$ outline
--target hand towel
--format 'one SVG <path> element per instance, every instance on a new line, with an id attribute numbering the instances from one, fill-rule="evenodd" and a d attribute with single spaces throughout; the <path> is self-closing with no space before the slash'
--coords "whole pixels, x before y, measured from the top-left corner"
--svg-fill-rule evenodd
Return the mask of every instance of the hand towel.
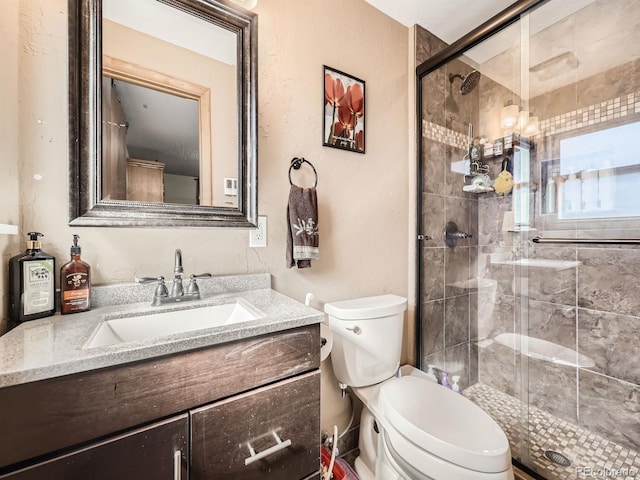
<path id="1" fill-rule="evenodd" d="M 287 223 L 288 229 L 286 258 L 288 267 L 307 268 L 311 267 L 311 259 L 319 259 L 319 247 L 317 193 L 315 188 L 303 188 L 295 185 L 291 185 L 287 209 Z"/>

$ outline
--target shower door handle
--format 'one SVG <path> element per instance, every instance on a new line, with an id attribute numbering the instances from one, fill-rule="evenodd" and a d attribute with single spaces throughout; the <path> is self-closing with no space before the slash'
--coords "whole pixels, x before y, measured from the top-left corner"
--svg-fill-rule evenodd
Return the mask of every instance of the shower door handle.
<path id="1" fill-rule="evenodd" d="M 420 240 L 426 241 L 434 239 L 431 236 L 422 234 L 418 234 L 417 239 Z"/>

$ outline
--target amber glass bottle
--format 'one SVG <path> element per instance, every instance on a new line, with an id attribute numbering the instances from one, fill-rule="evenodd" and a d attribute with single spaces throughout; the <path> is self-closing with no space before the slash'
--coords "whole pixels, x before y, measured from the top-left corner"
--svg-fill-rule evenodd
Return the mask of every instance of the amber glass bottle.
<path id="1" fill-rule="evenodd" d="M 90 266 L 80 259 L 81 249 L 78 243 L 79 235 L 73 235 L 73 245 L 70 252 L 71 256 L 71 260 L 62 267 L 60 272 L 61 304 L 61 314 L 67 314 L 88 311 L 90 308 L 90 291 L 91 287 L 90 276 Z"/>

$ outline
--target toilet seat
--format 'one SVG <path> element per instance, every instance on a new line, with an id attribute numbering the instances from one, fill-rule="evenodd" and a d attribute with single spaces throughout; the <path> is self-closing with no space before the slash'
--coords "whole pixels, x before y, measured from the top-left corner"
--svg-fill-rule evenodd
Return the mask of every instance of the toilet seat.
<path id="1" fill-rule="evenodd" d="M 392 427 L 384 431 L 384 445 L 385 455 L 390 458 L 398 471 L 405 473 L 409 477 L 403 476 L 398 478 L 416 480 L 431 480 L 435 479 L 452 480 L 515 480 L 512 468 L 504 471 L 491 473 L 481 472 L 462 467 L 438 457 L 418 447 Z"/>
<path id="2" fill-rule="evenodd" d="M 407 376 L 386 382 L 381 386 L 379 394 L 379 404 L 389 428 L 389 439 L 398 455 L 417 468 L 421 458 L 434 457 L 472 471 L 490 474 L 504 472 L 510 469 L 511 463 L 510 449 L 506 436 L 492 418 L 477 406 L 461 395 L 437 384 L 417 377 Z"/>

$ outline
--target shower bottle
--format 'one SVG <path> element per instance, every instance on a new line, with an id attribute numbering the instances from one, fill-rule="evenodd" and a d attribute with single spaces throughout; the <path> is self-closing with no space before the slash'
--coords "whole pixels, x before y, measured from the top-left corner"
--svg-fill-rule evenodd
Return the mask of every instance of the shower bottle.
<path id="1" fill-rule="evenodd" d="M 557 204 L 556 195 L 556 180 L 552 177 L 550 175 L 546 185 L 546 214 L 552 214 L 556 213 L 556 202 Z"/>

